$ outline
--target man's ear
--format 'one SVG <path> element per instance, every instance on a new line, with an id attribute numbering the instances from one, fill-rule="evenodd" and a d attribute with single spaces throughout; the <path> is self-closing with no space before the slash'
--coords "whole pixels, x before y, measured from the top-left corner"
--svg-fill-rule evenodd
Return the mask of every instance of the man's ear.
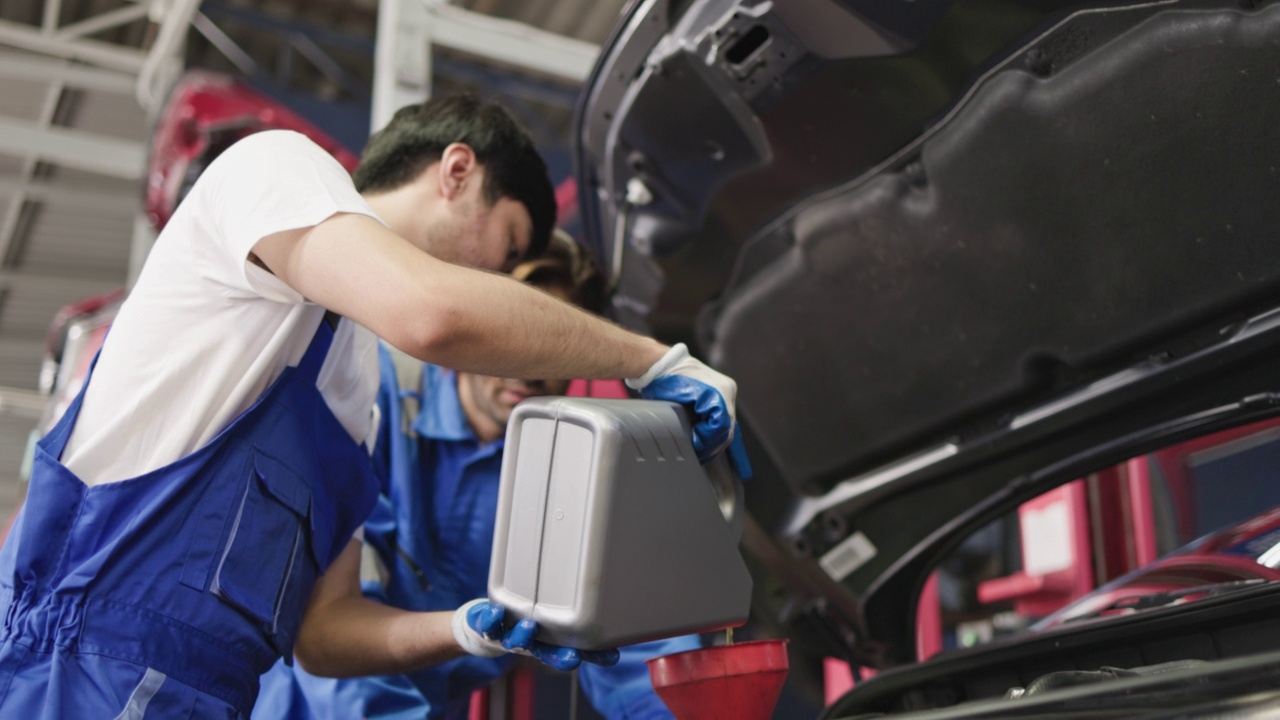
<path id="1" fill-rule="evenodd" d="M 475 153 L 468 145 L 461 143 L 452 143 L 444 149 L 437 167 L 439 186 L 446 199 L 452 200 L 459 196 L 470 183 L 476 182 L 479 165 Z"/>

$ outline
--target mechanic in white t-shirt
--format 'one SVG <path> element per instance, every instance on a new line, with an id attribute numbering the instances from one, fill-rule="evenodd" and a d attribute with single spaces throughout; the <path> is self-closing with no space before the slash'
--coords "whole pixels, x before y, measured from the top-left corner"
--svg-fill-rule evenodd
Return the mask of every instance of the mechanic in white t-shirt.
<path id="1" fill-rule="evenodd" d="M 498 273 L 544 248 L 555 220 L 554 195 L 544 166 L 528 137 L 501 107 L 464 96 L 405 107 L 368 144 L 353 183 L 337 162 L 301 134 L 271 130 L 240 140 L 209 166 L 164 228 L 80 395 L 37 449 L 27 502 L 0 554 L 0 717 L 241 717 L 252 709 L 259 674 L 291 652 L 312 673 L 334 676 L 401 673 L 459 656 L 524 651 L 559 667 L 614 658 L 539 644 L 532 622 L 505 623 L 502 608 L 479 601 L 453 612 L 417 613 L 390 608 L 363 598 L 358 584 L 359 542 L 351 536 L 367 515 L 378 490 L 367 456 L 379 421 L 372 411 L 378 380 L 376 336 L 428 363 L 494 376 L 541 378 L 624 378 L 644 396 L 684 402 L 695 415 L 695 445 L 706 459 L 726 448 L 734 438 L 734 383 L 686 353 L 624 330 Z"/>

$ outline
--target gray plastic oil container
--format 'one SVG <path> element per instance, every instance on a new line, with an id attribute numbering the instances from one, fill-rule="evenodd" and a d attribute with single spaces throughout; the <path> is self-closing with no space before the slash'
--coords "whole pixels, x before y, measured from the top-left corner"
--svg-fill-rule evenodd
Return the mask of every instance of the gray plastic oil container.
<path id="1" fill-rule="evenodd" d="M 747 620 L 752 582 L 738 549 L 742 526 L 741 485 L 724 467 L 710 476 L 693 451 L 689 422 L 679 405 L 661 401 L 542 398 L 525 401 L 515 409 L 508 425 L 498 503 L 488 597 L 519 617 L 531 617 L 539 623 L 539 639 L 579 649 L 601 649 L 659 638 L 741 625 Z"/>

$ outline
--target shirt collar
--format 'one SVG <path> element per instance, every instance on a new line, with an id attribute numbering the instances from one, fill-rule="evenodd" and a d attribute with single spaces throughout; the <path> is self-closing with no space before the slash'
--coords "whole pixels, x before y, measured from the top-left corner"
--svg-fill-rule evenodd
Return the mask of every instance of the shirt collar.
<path id="1" fill-rule="evenodd" d="M 457 390 L 456 374 L 452 371 L 425 363 L 423 373 L 421 409 L 413 425 L 414 429 L 420 436 L 436 440 L 460 441 L 465 440 L 475 441 L 476 437 L 467 420 Z"/>

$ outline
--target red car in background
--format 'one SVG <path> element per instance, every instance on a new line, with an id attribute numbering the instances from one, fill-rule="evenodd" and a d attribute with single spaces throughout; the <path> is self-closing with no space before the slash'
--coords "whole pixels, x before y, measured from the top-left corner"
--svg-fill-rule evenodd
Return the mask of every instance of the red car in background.
<path id="1" fill-rule="evenodd" d="M 207 70 L 190 70 L 178 81 L 165 104 L 152 134 L 145 189 L 145 212 L 157 231 L 164 227 L 177 205 L 209 163 L 234 142 L 252 133 L 270 129 L 292 130 L 304 134 L 330 153 L 350 172 L 355 171 L 359 158 L 312 124 L 286 107 L 233 76 Z"/>

